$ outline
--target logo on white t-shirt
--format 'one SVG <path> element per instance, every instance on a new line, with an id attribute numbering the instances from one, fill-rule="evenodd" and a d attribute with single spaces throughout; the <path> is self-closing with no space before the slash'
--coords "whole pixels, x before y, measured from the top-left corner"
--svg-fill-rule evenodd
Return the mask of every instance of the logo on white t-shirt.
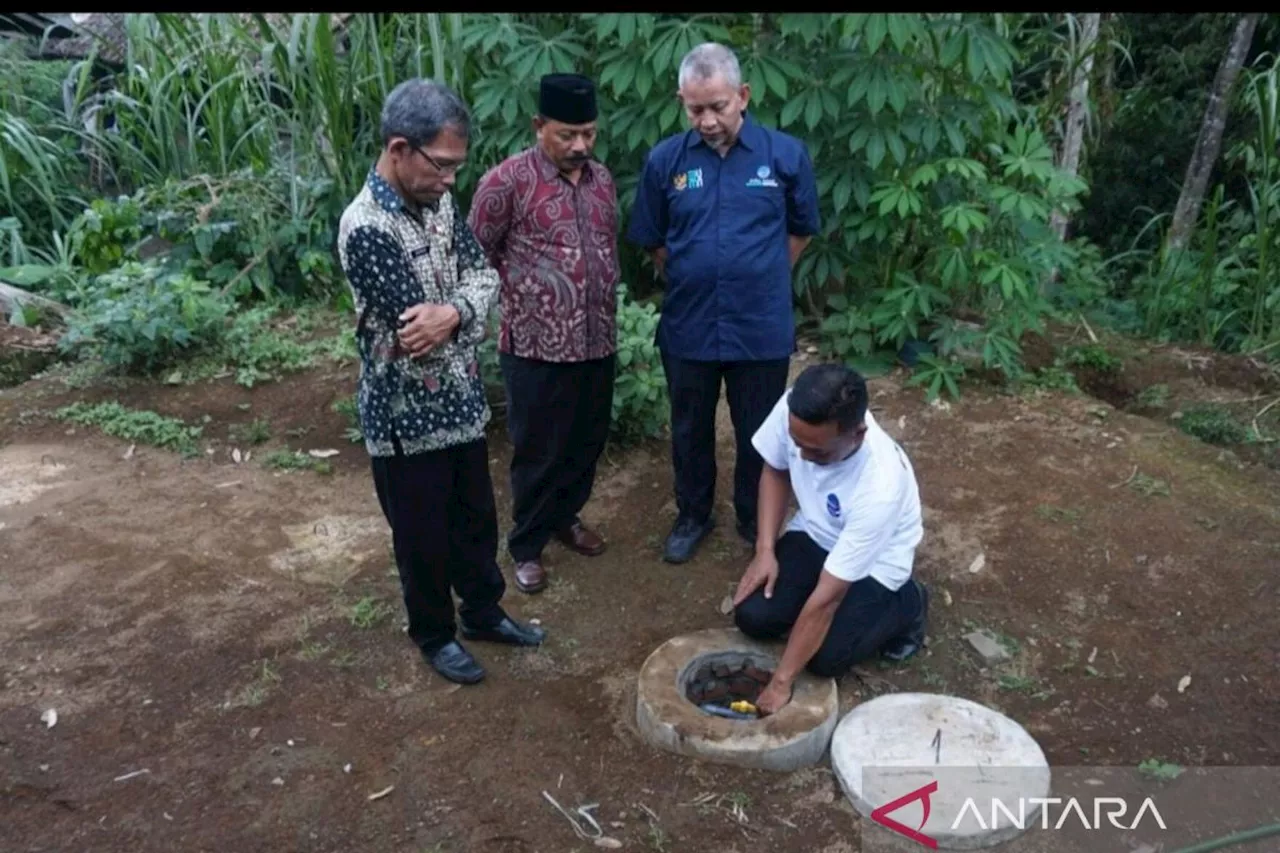
<path id="1" fill-rule="evenodd" d="M 837 495 L 833 493 L 829 493 L 826 499 L 826 507 L 829 514 L 834 518 L 839 518 L 841 511 L 841 506 Z"/>

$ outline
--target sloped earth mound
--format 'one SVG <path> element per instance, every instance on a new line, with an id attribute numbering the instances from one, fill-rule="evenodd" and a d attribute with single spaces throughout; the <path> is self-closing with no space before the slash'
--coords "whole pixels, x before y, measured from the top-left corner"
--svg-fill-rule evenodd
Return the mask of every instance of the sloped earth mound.
<path id="1" fill-rule="evenodd" d="M 312 371 L 249 390 L 226 381 L 186 386 L 128 383 L 76 391 L 51 377 L 0 393 L 0 821 L 14 850 L 497 851 L 593 849 L 543 797 L 544 790 L 567 810 L 598 802 L 594 817 L 625 849 L 846 852 L 857 849 L 859 821 L 826 767 L 786 775 L 701 764 L 645 746 L 633 724 L 635 674 L 651 651 L 672 636 L 732 624 L 720 609 L 749 556 L 729 524 L 720 526 L 692 563 L 671 567 L 658 558 L 674 512 L 668 449 L 660 443 L 608 456 L 586 516 L 612 543 L 596 560 L 548 549 L 552 587 L 532 599 L 515 591 L 506 559 L 509 610 L 546 626 L 551 640 L 539 651 L 473 646 L 491 677 L 473 689 L 447 685 L 421 663 L 403 635 L 398 586 L 363 450 L 344 438 L 345 419 L 330 407 L 355 386 L 349 368 Z M 918 572 L 934 591 L 928 649 L 903 668 L 864 667 L 839 683 L 842 708 L 886 692 L 941 690 L 983 703 L 1013 717 L 1037 738 L 1051 764 L 1275 764 L 1280 762 L 1280 578 L 1280 473 L 1239 463 L 1167 425 L 1067 393 L 1016 395 L 975 387 L 961 401 L 929 405 L 896 374 L 871 381 L 873 412 L 915 460 L 927 512 Z M 202 424 L 201 455 L 190 460 L 50 419 L 48 412 L 78 399 L 109 400 Z M 278 449 L 336 449 L 331 473 L 276 470 L 261 463 Z M 506 431 L 496 422 L 491 433 L 492 468 L 504 530 L 509 526 Z M 717 498 L 720 518 L 731 518 L 732 447 L 721 423 Z M 231 428 L 267 421 L 272 435 L 237 464 Z M 1009 659 L 987 664 L 961 638 L 982 628 L 1000 641 Z M 48 708 L 59 712 L 52 729 L 40 720 Z"/>

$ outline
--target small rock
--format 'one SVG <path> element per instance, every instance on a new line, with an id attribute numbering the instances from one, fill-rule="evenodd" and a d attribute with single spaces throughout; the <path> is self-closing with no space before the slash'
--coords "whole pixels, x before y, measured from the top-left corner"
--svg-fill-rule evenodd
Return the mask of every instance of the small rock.
<path id="1" fill-rule="evenodd" d="M 1164 710 L 1168 708 L 1168 703 L 1159 693 L 1155 693 L 1146 703 L 1149 707 L 1158 710 Z"/>
<path id="2" fill-rule="evenodd" d="M 1180 680 L 1177 687 L 1177 691 L 1180 693 L 1184 693 L 1191 683 L 1191 675 L 1184 675 Z"/>
<path id="3" fill-rule="evenodd" d="M 816 354 L 820 351 L 817 346 L 811 345 L 807 347 L 806 352 L 811 355 Z"/>
<path id="4" fill-rule="evenodd" d="M 608 836 L 603 836 L 594 840 L 595 846 L 608 849 L 619 849 L 623 846 L 621 841 Z"/>
<path id="5" fill-rule="evenodd" d="M 352 764 L 348 763 L 343 766 L 343 772 L 349 774 L 352 769 Z"/>
<path id="6" fill-rule="evenodd" d="M 986 560 L 985 553 L 980 552 L 977 557 L 973 560 L 968 569 L 969 573 L 979 573 L 985 566 Z"/>
<path id="7" fill-rule="evenodd" d="M 254 727 L 249 730 L 248 735 L 249 739 L 251 740 L 255 739 L 259 735 L 261 731 L 261 727 Z"/>
<path id="8" fill-rule="evenodd" d="M 282 786 L 285 784 L 283 779 L 281 777 L 277 777 L 272 780 L 271 784 L 277 786 Z"/>
<path id="9" fill-rule="evenodd" d="M 536 618 L 529 619 L 529 624 L 536 626 L 540 626 L 542 623 L 540 619 Z"/>
<path id="10" fill-rule="evenodd" d="M 1009 654 L 1000 643 L 986 632 L 974 631 L 963 637 L 987 664 L 993 664 L 1009 659 Z"/>
<path id="11" fill-rule="evenodd" d="M 733 610 L 733 599 L 731 595 L 726 595 L 719 606 L 719 612 L 723 615 L 729 615 Z"/>

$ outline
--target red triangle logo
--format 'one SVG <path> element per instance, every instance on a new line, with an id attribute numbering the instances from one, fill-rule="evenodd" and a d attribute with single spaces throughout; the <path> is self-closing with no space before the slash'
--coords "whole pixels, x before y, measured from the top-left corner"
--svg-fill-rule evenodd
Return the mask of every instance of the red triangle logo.
<path id="1" fill-rule="evenodd" d="M 929 817 L 931 806 L 930 795 L 938 790 L 938 783 L 936 780 L 874 810 L 871 814 L 871 819 L 890 830 L 931 849 L 938 849 L 938 844 L 934 839 L 920 832 Z M 919 828 L 913 829 L 887 816 L 889 814 L 916 800 L 923 801 L 923 817 Z"/>

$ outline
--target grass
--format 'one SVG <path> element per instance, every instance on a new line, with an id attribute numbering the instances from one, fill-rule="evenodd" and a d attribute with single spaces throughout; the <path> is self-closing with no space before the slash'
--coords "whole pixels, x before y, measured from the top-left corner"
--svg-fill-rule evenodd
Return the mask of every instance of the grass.
<path id="1" fill-rule="evenodd" d="M 364 596 L 351 607 L 349 617 L 351 624 L 360 629 L 368 629 L 374 627 L 392 613 L 392 608 L 385 603 L 372 596 Z"/>
<path id="2" fill-rule="evenodd" d="M 254 445 L 258 445 L 270 440 L 272 434 L 269 420 L 264 417 L 245 424 L 233 424 L 228 431 L 229 438 L 234 442 Z"/>
<path id="3" fill-rule="evenodd" d="M 96 428 L 105 434 L 127 441 L 146 444 L 192 456 L 198 454 L 197 442 L 202 433 L 202 427 L 188 425 L 179 419 L 163 416 L 151 411 L 131 409 L 113 401 L 95 404 L 80 402 L 59 409 L 53 414 L 56 419 Z"/>
<path id="4" fill-rule="evenodd" d="M 1035 511 L 1038 516 L 1050 522 L 1074 524 L 1080 520 L 1081 514 L 1080 510 L 1072 508 L 1065 508 L 1052 505 L 1038 505 Z"/>
<path id="5" fill-rule="evenodd" d="M 255 679 L 239 691 L 234 698 L 227 703 L 227 707 L 258 707 L 265 701 L 273 686 L 280 683 L 282 679 L 269 660 L 261 659 L 255 668 Z"/>
<path id="6" fill-rule="evenodd" d="M 333 466 L 325 460 L 314 458 L 300 451 L 294 451 L 287 449 L 279 449 L 268 454 L 263 460 L 264 467 L 284 471 L 310 470 L 325 475 L 333 474 Z"/>

